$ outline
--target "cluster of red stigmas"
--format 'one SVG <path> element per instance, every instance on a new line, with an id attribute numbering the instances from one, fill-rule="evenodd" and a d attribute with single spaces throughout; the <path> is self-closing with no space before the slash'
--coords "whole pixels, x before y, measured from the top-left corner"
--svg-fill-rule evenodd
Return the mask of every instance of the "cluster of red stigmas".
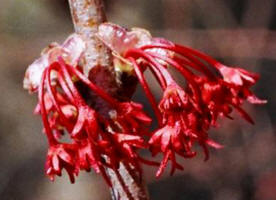
<path id="1" fill-rule="evenodd" d="M 109 29 L 108 33 L 113 33 L 109 36 L 100 33 L 99 36 L 114 53 L 114 58 L 130 66 L 142 86 L 158 120 L 158 128 L 150 132 L 147 128 L 151 123 L 152 119 L 144 112 L 141 104 L 133 102 L 120 102 L 112 97 L 87 78 L 82 67 L 63 57 L 64 53 L 51 52 L 54 56 L 48 54 L 48 63 L 40 68 L 39 84 L 37 88 L 39 96 L 39 102 L 35 112 L 41 115 L 46 135 L 49 143 L 46 165 L 46 174 L 52 179 L 57 175 L 61 175 L 62 168 L 67 171 L 72 182 L 80 170 L 88 171 L 92 168 L 97 172 L 102 174 L 108 183 L 111 183 L 104 168 L 111 168 L 116 172 L 121 162 L 128 167 L 134 166 L 140 171 L 140 162 L 155 165 L 155 162 L 147 161 L 140 157 L 137 151 L 142 148 L 148 148 L 154 156 L 160 153 L 164 155 L 156 176 L 160 176 L 169 161 L 171 161 L 171 174 L 177 169 L 184 169 L 176 160 L 176 154 L 185 158 L 195 157 L 194 145 L 199 143 L 205 154 L 205 159 L 208 160 L 208 146 L 215 148 L 221 148 L 221 146 L 209 138 L 208 131 L 211 126 L 216 126 L 218 117 L 230 118 L 233 110 L 238 111 L 244 119 L 253 124 L 253 120 L 241 107 L 245 100 L 255 104 L 262 104 L 266 102 L 259 99 L 250 91 L 250 87 L 254 85 L 258 79 L 258 75 L 239 68 L 227 67 L 209 56 L 190 48 L 172 43 L 163 39 L 153 38 L 141 31 L 128 32 L 121 27 L 111 24 L 104 24 L 99 30 Z M 111 109 L 109 117 L 103 116 L 89 105 L 77 86 L 79 82 L 109 104 Z M 143 73 L 146 69 L 150 70 L 162 88 L 163 96 L 161 100 L 157 102 L 148 85 Z M 174 68 L 186 79 L 185 87 L 180 86 L 173 78 L 167 68 Z M 64 133 L 69 133 L 72 143 L 63 143 L 60 139 Z M 26 79 L 30 82 L 35 73 L 31 74 L 27 70 Z M 69 45 L 73 53 L 78 49 Z M 81 57 L 81 50 L 76 53 Z M 67 55 L 73 57 L 68 50 Z M 149 140 L 144 139 L 148 136 Z"/>

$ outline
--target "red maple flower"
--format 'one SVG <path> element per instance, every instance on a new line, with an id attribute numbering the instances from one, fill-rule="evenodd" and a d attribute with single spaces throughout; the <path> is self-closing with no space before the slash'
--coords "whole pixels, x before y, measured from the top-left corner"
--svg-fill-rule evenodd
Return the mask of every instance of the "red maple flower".
<path id="1" fill-rule="evenodd" d="M 140 130 L 141 132 L 141 128 L 145 128 L 151 124 L 152 119 L 145 114 L 143 110 L 143 106 L 141 104 L 133 102 L 128 102 L 124 103 L 120 103 L 116 109 L 116 114 L 111 117 L 115 122 L 119 123 L 123 132 L 129 132 L 138 133 L 138 135 Z"/>
<path id="2" fill-rule="evenodd" d="M 52 179 L 57 175 L 61 175 L 62 168 L 67 171 L 72 182 L 80 170 L 87 170 L 94 169 L 97 173 L 101 173 L 109 185 L 112 185 L 104 168 L 111 168 L 116 174 L 121 162 L 128 166 L 132 165 L 141 173 L 140 162 L 156 166 L 156 162 L 146 160 L 139 156 L 138 150 L 148 148 L 154 156 L 160 153 L 164 155 L 156 176 L 160 177 L 169 161 L 171 161 L 171 175 L 177 169 L 182 170 L 183 168 L 176 160 L 176 155 L 186 158 L 196 157 L 195 145 L 201 146 L 205 155 L 205 161 L 209 158 L 208 146 L 218 149 L 223 146 L 210 139 L 208 132 L 211 126 L 216 126 L 219 117 L 226 117 L 232 119 L 231 114 L 233 110 L 238 111 L 244 119 L 252 123 L 252 119 L 242 108 L 244 101 L 256 104 L 262 104 L 266 102 L 257 98 L 250 89 L 259 79 L 258 75 L 239 68 L 227 67 L 204 53 L 172 42 L 161 38 L 153 38 L 148 31 L 141 29 L 133 29 L 129 31 L 117 25 L 105 23 L 99 27 L 98 38 L 111 49 L 114 57 L 113 63 L 116 70 L 121 70 L 136 76 L 142 87 L 152 107 L 158 122 L 158 128 L 149 133 L 148 128 L 152 120 L 143 110 L 143 105 L 135 102 L 120 102 L 95 84 L 86 76 L 90 69 L 83 68 L 79 64 L 85 49 L 85 43 L 79 35 L 75 34 L 69 37 L 63 45 L 54 44 L 44 51 L 42 57 L 34 62 L 27 70 L 23 85 L 31 92 L 38 91 L 39 103 L 34 112 L 41 115 L 44 127 L 44 131 L 48 139 L 49 147 L 46 164 L 46 174 Z M 82 93 L 80 86 L 88 93 L 92 92 L 107 103 L 109 111 L 105 116 L 93 107 Z M 144 74 L 148 68 L 161 86 L 163 97 L 158 101 L 154 96 Z M 185 86 L 178 84 L 168 69 L 173 68 L 181 74 L 186 82 Z M 72 143 L 64 144 L 60 139 L 65 132 L 69 134 Z M 146 136 L 150 135 L 150 139 L 146 142 Z"/>
<path id="3" fill-rule="evenodd" d="M 54 50 L 50 50 L 51 56 L 48 54 L 44 55 L 43 59 L 51 57 L 52 59 L 42 63 L 37 62 L 30 66 L 31 70 L 35 70 L 35 66 L 43 70 L 42 74 L 34 74 L 41 78 L 40 84 L 37 86 L 30 76 L 26 77 L 30 91 L 34 91 L 38 86 L 39 99 L 39 103 L 34 112 L 41 115 L 46 135 L 49 143 L 49 150 L 46 165 L 46 173 L 52 180 L 55 175 L 61 175 L 61 170 L 64 168 L 68 173 L 72 182 L 74 181 L 74 175 L 77 175 L 79 170 L 84 170 L 89 171 L 92 167 L 97 173 L 101 173 L 109 185 L 111 184 L 104 168 L 109 167 L 117 171 L 120 162 L 129 163 L 138 167 L 140 158 L 136 151 L 140 148 L 147 148 L 142 136 L 144 135 L 139 131 L 139 136 L 137 132 L 151 123 L 151 119 L 142 111 L 142 105 L 132 102 L 119 102 L 90 81 L 83 73 L 83 71 L 76 64 L 73 66 L 67 63 L 75 63 L 70 60 L 65 61 L 63 56 L 60 52 L 68 52 L 69 50 L 62 46 L 61 50 L 52 55 Z M 100 114 L 89 105 L 87 104 L 76 83 L 85 85 L 109 104 L 112 109 L 110 118 L 106 118 Z M 72 143 L 70 144 L 63 144 L 60 139 L 64 133 L 69 133 Z M 119 130 L 123 133 L 116 133 L 108 131 L 111 127 L 115 130 Z M 82 53 L 77 52 L 78 56 Z M 116 116 L 111 114 L 115 112 Z M 27 70 L 28 75 L 30 70 Z M 73 58 L 77 60 L 80 58 Z M 47 67 L 45 63 L 49 64 Z"/>
<path id="4" fill-rule="evenodd" d="M 55 177 L 55 175 L 61 176 L 62 170 L 62 168 L 66 170 L 69 176 L 72 183 L 75 181 L 74 176 L 79 174 L 75 164 L 77 160 L 77 156 L 76 152 L 77 150 L 76 145 L 64 144 L 58 144 L 56 145 L 51 145 L 48 151 L 47 158 L 45 166 L 46 175 L 53 181 Z"/>
<path id="5" fill-rule="evenodd" d="M 187 104 L 191 103 L 189 101 L 189 97 L 182 88 L 175 84 L 170 84 L 172 85 L 167 86 L 166 91 L 165 89 L 164 94 L 162 99 L 160 102 L 159 107 L 161 111 L 178 111 L 179 109 L 183 110 L 184 109 L 186 110 L 189 105 Z"/>
<path id="6" fill-rule="evenodd" d="M 254 85 L 258 79 L 258 75 L 251 73 L 239 68 L 233 68 L 227 67 L 209 56 L 196 50 L 183 46 L 175 44 L 167 40 L 159 38 L 152 38 L 148 33 L 145 37 L 140 37 L 130 45 L 125 45 L 124 41 L 129 37 L 137 37 L 137 32 L 129 31 L 112 24 L 107 23 L 100 26 L 99 38 L 113 50 L 121 61 L 131 63 L 139 81 L 147 96 L 151 104 L 159 122 L 159 128 L 153 134 L 149 142 L 152 151 L 154 155 L 161 152 L 165 155 L 156 176 L 160 176 L 169 159 L 172 161 L 172 173 L 175 168 L 182 169 L 175 160 L 175 153 L 185 157 L 194 156 L 195 152 L 192 150 L 195 143 L 203 147 L 206 159 L 209 157 L 207 146 L 211 146 L 215 148 L 221 148 L 221 146 L 210 139 L 207 133 L 211 124 L 215 127 L 219 116 L 232 118 L 230 115 L 234 109 L 238 111 L 246 121 L 253 123 L 251 118 L 241 107 L 244 101 L 247 100 L 251 103 L 255 103 L 262 104 L 266 101 L 259 100 L 249 89 Z M 164 92 L 163 98 L 160 100 L 159 106 L 152 94 L 143 74 L 145 67 L 150 69 L 153 74 L 156 78 Z M 181 88 L 175 81 L 167 69 L 171 66 L 181 73 L 186 80 L 186 89 Z M 116 33 L 123 37 L 118 37 L 112 33 Z M 111 42 L 115 36 L 116 43 Z"/>

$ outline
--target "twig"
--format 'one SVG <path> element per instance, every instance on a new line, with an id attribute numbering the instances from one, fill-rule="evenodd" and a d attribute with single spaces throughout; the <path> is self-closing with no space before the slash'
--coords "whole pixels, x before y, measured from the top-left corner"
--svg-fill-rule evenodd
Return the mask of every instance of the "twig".
<path id="1" fill-rule="evenodd" d="M 82 63 L 84 70 L 91 80 L 107 92 L 113 96 L 118 96 L 118 92 L 122 93 L 122 89 L 118 83 L 122 80 L 116 80 L 116 76 L 112 64 L 112 57 L 110 52 L 95 36 L 99 25 L 106 20 L 103 8 L 103 4 L 102 0 L 68 0 L 70 5 L 71 12 L 75 30 L 79 34 L 83 37 L 86 43 L 86 49 Z M 106 169 L 111 179 L 112 185 L 111 191 L 113 200 L 148 200 L 148 195 L 142 181 L 138 176 L 135 168 L 126 166 L 121 163 L 118 174 L 110 169 Z M 109 109 L 108 105 L 103 102 L 100 98 L 94 97 L 95 109 L 107 115 Z"/>

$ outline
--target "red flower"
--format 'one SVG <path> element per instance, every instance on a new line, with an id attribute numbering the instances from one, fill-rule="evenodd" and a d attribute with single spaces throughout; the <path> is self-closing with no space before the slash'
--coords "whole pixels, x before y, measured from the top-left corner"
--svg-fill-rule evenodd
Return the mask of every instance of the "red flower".
<path id="1" fill-rule="evenodd" d="M 257 82 L 258 76 L 241 69 L 237 69 L 227 68 L 212 58 L 202 53 L 184 46 L 174 44 L 163 39 L 153 39 L 149 43 L 141 47 L 130 49 L 122 55 L 132 63 L 138 78 L 148 97 L 159 120 L 159 129 L 155 131 L 150 140 L 151 149 L 154 155 L 159 152 L 163 153 L 164 157 L 156 176 L 159 176 L 163 171 L 169 159 L 172 161 L 172 172 L 177 168 L 181 168 L 176 163 L 174 154 L 176 153 L 185 157 L 184 154 L 195 155 L 192 149 L 195 142 L 202 146 L 207 160 L 209 156 L 207 146 L 211 146 L 215 148 L 221 148 L 221 146 L 210 139 L 207 133 L 209 129 L 210 125 L 216 125 L 218 116 L 225 116 L 229 118 L 234 107 L 242 116 L 246 120 L 253 123 L 251 118 L 241 107 L 245 99 L 252 103 L 265 103 L 265 101 L 258 100 L 249 89 L 253 85 Z M 147 84 L 142 75 L 142 68 L 147 65 L 149 67 L 165 92 L 158 108 Z M 187 89 L 185 90 L 179 87 L 175 82 L 167 69 L 168 67 L 172 67 L 179 71 L 187 81 Z M 206 62 L 211 66 L 220 72 L 224 79 L 212 72 L 204 62 Z"/>
<path id="2" fill-rule="evenodd" d="M 76 167 L 76 161 L 77 157 L 76 156 L 76 152 L 77 150 L 76 145 L 63 144 L 59 144 L 50 146 L 48 151 L 47 158 L 45 166 L 46 175 L 53 181 L 56 175 L 61 176 L 62 170 L 62 168 L 66 170 L 69 176 L 72 183 L 75 181 L 74 176 L 78 174 L 78 171 Z"/>
<path id="3" fill-rule="evenodd" d="M 78 158 L 77 167 L 81 170 L 85 170 L 89 172 L 92 166 L 96 173 L 101 173 L 106 182 L 111 187 L 111 183 L 107 174 L 106 175 L 105 166 L 109 167 L 105 162 L 103 156 L 104 154 L 105 156 L 105 151 L 110 148 L 110 144 L 106 141 L 102 140 L 95 141 L 88 139 L 83 139 L 79 142 L 78 149 Z"/>
<path id="4" fill-rule="evenodd" d="M 138 134 L 143 135 L 142 129 L 149 125 L 152 120 L 143 112 L 141 104 L 130 102 L 118 102 L 89 80 L 76 68 L 65 63 L 65 62 L 60 56 L 57 61 L 45 68 L 41 78 L 41 83 L 39 87 L 39 104 L 34 111 L 42 116 L 45 132 L 49 142 L 49 151 L 46 164 L 46 171 L 48 176 L 53 179 L 55 175 L 61 175 L 61 170 L 65 167 L 73 183 L 74 177 L 79 170 L 90 170 L 92 167 L 97 173 L 101 173 L 109 185 L 111 185 L 110 181 L 105 171 L 105 167 L 109 167 L 116 171 L 120 162 L 130 163 L 140 168 L 139 165 L 139 160 L 143 160 L 138 155 L 136 151 L 140 148 L 146 148 L 144 141 Z M 101 115 L 86 103 L 74 81 L 85 85 L 109 104 L 117 115 L 110 119 Z M 64 145 L 59 142 L 60 137 L 65 131 L 69 133 L 72 143 Z M 111 127 L 122 132 L 130 131 L 131 135 L 123 133 L 113 133 L 107 132 Z M 74 147 L 74 152 L 69 147 Z M 51 76 L 55 76 L 54 80 Z"/>
<path id="5" fill-rule="evenodd" d="M 182 88 L 175 84 L 173 84 L 168 86 L 164 92 L 164 94 L 162 99 L 160 102 L 159 106 L 160 110 L 164 112 L 169 111 L 174 112 L 186 110 L 190 103 L 189 101 L 189 97 Z"/>
<path id="6" fill-rule="evenodd" d="M 259 75 L 257 74 L 251 73 L 243 69 L 239 68 L 232 68 L 222 65 L 217 65 L 217 67 L 219 71 L 223 77 L 224 81 L 228 82 L 233 84 L 242 86 L 243 85 L 253 85 L 258 81 L 259 77 Z"/>
<path id="7" fill-rule="evenodd" d="M 74 137 L 78 137 L 82 132 L 83 131 L 87 132 L 88 136 L 94 138 L 96 133 L 97 135 L 98 128 L 98 124 L 96 114 L 96 112 L 89 107 L 87 106 L 80 106 L 78 109 L 78 117 L 75 125 L 72 131 L 71 132 L 71 136 Z"/>
<path id="8" fill-rule="evenodd" d="M 44 98 L 46 113 L 48 113 L 49 117 L 48 122 L 49 120 L 49 125 L 51 128 L 57 140 L 58 139 L 64 134 L 65 127 L 66 129 L 66 124 L 64 123 L 64 119 L 62 119 L 57 111 L 53 102 L 49 94 L 45 92 Z M 67 101 L 58 93 L 57 96 L 56 103 L 57 101 L 60 106 L 60 110 L 62 114 L 66 119 L 72 123 L 74 123 L 75 120 L 77 116 L 77 112 L 76 108 Z M 34 113 L 37 114 L 41 114 L 40 104 L 38 104 L 35 109 Z"/>
<path id="9" fill-rule="evenodd" d="M 111 113 L 111 118 L 115 121 L 120 124 L 122 131 L 127 132 L 132 132 L 136 133 L 142 130 L 140 128 L 144 128 L 150 125 L 152 120 L 151 119 L 151 118 L 146 115 L 143 110 L 143 106 L 140 104 L 132 102 L 128 102 L 126 103 L 121 103 L 117 106 L 116 111 L 116 112 Z"/>
<path id="10" fill-rule="evenodd" d="M 172 126 L 166 125 L 166 126 L 160 129 L 154 133 L 149 141 L 153 155 L 155 155 L 160 151 L 164 153 L 164 157 L 159 169 L 156 174 L 158 178 L 162 173 L 167 164 L 169 159 L 172 161 L 172 169 L 171 173 L 173 173 L 175 168 L 177 168 L 183 171 L 183 167 L 176 162 L 175 159 L 175 152 L 177 152 L 181 155 L 185 157 L 187 157 L 189 153 L 191 153 L 190 155 L 194 157 L 195 153 L 191 151 L 191 145 L 189 148 L 189 146 L 185 141 L 186 149 L 184 147 L 183 140 L 183 136 L 181 132 L 181 127 L 176 125 L 177 126 Z"/>
<path id="11" fill-rule="evenodd" d="M 256 97 L 249 89 L 252 86 L 256 84 L 256 83 L 259 79 L 259 75 L 254 73 L 252 73 L 240 68 L 233 68 L 227 67 L 223 65 L 217 65 L 217 67 L 219 71 L 222 75 L 225 82 L 229 83 L 236 86 L 237 87 L 232 87 L 236 89 L 235 93 L 239 95 L 240 97 L 245 99 L 249 101 L 250 103 L 255 104 L 263 104 L 267 102 L 266 100 L 262 100 Z"/>
<path id="12" fill-rule="evenodd" d="M 207 133 L 206 135 L 205 129 L 208 129 L 210 122 L 205 120 L 204 115 L 195 108 L 191 102 L 191 98 L 179 86 L 174 84 L 175 85 L 169 85 L 166 89 L 163 97 L 159 105 L 160 111 L 163 117 L 162 123 L 165 125 L 154 133 L 149 141 L 153 155 L 155 155 L 159 152 L 163 152 L 164 157 L 159 169 L 156 174 L 157 178 L 161 175 L 169 160 L 173 161 L 172 162 L 172 166 L 171 175 L 177 169 L 183 169 L 183 167 L 176 162 L 175 157 L 175 153 L 185 158 L 191 158 L 197 154 L 192 149 L 196 142 L 203 146 L 206 157 L 207 160 L 208 156 L 208 151 L 206 147 L 208 144 L 209 139 Z"/>
<path id="13" fill-rule="evenodd" d="M 107 152 L 106 150 L 106 155 L 108 156 L 109 164 L 114 170 L 118 169 L 120 162 L 130 165 L 135 166 L 137 170 L 141 173 L 141 170 L 139 161 L 141 161 L 140 157 L 137 151 L 137 149 L 143 149 L 147 148 L 147 146 L 144 140 L 141 136 L 133 135 L 134 134 L 116 133 L 111 133 L 106 136 L 109 137 L 110 143 L 110 150 L 109 148 Z"/>
<path id="14" fill-rule="evenodd" d="M 231 91 L 222 83 L 224 82 L 219 80 L 217 81 L 210 81 L 206 78 L 198 77 L 196 81 L 200 88 L 201 92 L 202 100 L 205 107 L 204 112 L 205 110 L 206 117 L 210 119 L 210 124 L 214 126 L 216 125 L 218 117 L 221 116 L 231 118 L 230 115 L 232 111 L 233 110 L 231 106 L 233 98 Z"/>
<path id="15" fill-rule="evenodd" d="M 144 137 L 149 134 L 147 128 L 151 123 L 152 119 L 143 111 L 143 105 L 133 102 L 119 102 L 87 78 L 91 66 L 84 68 L 78 65 L 85 50 L 85 43 L 80 36 L 74 34 L 62 45 L 54 44 L 44 51 L 41 58 L 35 61 L 27 70 L 23 86 L 31 92 L 38 91 L 39 103 L 35 110 L 36 113 L 41 115 L 49 146 L 46 164 L 46 173 L 52 180 L 56 175 L 60 175 L 63 168 L 67 171 L 72 182 L 80 169 L 88 171 L 92 168 L 98 173 L 102 174 L 108 184 L 111 184 L 104 168 L 110 168 L 117 172 L 121 162 L 128 166 L 133 165 L 140 172 L 140 162 L 156 166 L 154 162 L 145 160 L 139 156 L 138 149 L 149 148 L 154 156 L 159 153 L 163 153 L 163 159 L 155 176 L 160 177 L 170 160 L 172 165 L 171 174 L 177 169 L 184 169 L 176 160 L 176 155 L 186 158 L 194 157 L 196 153 L 194 149 L 195 144 L 201 146 L 205 155 L 205 161 L 209 158 L 208 146 L 217 149 L 223 147 L 210 139 L 208 131 L 211 125 L 217 125 L 217 120 L 219 116 L 231 118 L 232 110 L 237 110 L 243 118 L 252 123 L 253 119 L 241 108 L 245 99 L 251 103 L 262 104 L 266 102 L 257 98 L 249 89 L 257 82 L 259 76 L 240 68 L 231 68 L 224 65 L 202 52 L 183 46 L 175 44 L 170 41 L 160 38 L 152 38 L 147 31 L 140 29 L 127 30 L 114 24 L 104 23 L 99 28 L 98 37 L 113 51 L 114 63 L 116 70 L 123 70 L 128 73 L 135 74 L 143 89 L 153 109 L 158 121 L 158 127 L 151 135 L 147 144 Z M 159 103 L 152 93 L 144 74 L 147 69 L 151 71 L 163 90 L 163 96 Z M 91 99 L 87 99 L 83 94 L 92 92 L 108 104 L 107 108 L 109 112 L 104 115 L 92 106 Z M 186 82 L 186 87 L 180 86 L 174 79 L 168 68 L 174 68 L 182 75 Z M 64 133 L 68 133 L 72 144 L 61 144 L 60 137 Z"/>

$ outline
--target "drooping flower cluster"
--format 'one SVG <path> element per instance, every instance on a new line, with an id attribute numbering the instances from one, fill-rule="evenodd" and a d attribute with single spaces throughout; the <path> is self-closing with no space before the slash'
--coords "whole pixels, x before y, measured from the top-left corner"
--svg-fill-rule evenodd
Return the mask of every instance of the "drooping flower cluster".
<path id="1" fill-rule="evenodd" d="M 89 171 L 92 167 L 97 173 L 101 173 L 108 183 L 110 184 L 105 168 L 108 167 L 117 170 L 121 161 L 125 164 L 134 166 L 140 170 L 139 161 L 144 161 L 137 153 L 136 149 L 147 147 L 141 134 L 140 130 L 150 125 L 151 120 L 143 111 L 142 105 L 134 102 L 120 102 L 110 96 L 88 79 L 77 64 L 82 52 L 82 39 L 77 35 L 72 35 L 62 46 L 56 45 L 48 49 L 42 56 L 29 67 L 26 73 L 25 83 L 25 87 L 32 92 L 38 91 L 39 97 L 39 102 L 35 110 L 36 113 L 41 115 L 44 127 L 44 131 L 48 139 L 49 147 L 45 169 L 48 176 L 53 180 L 56 175 L 60 175 L 63 168 L 67 171 L 72 182 L 74 182 L 74 176 L 78 174 L 80 170 L 84 170 Z M 112 113 L 111 118 L 106 118 L 99 113 L 86 103 L 86 99 L 82 95 L 78 87 L 80 83 L 98 95 L 110 105 L 110 113 Z M 66 143 L 62 142 L 62 136 L 67 132 L 71 139 L 71 143 Z M 66 46 L 75 47 L 70 49 Z M 36 80 L 40 78 L 40 82 Z"/>
<path id="2" fill-rule="evenodd" d="M 137 150 L 148 147 L 154 156 L 162 152 L 164 156 L 157 173 L 157 177 L 161 175 L 170 159 L 172 167 L 171 174 L 177 169 L 184 169 L 176 160 L 176 154 L 185 158 L 190 158 L 196 155 L 194 147 L 197 143 L 203 148 L 206 161 L 209 156 L 208 147 L 221 148 L 222 146 L 209 138 L 208 131 L 211 126 L 216 126 L 218 117 L 232 118 L 231 113 L 235 109 L 248 121 L 253 123 L 252 119 L 241 107 L 245 100 L 255 104 L 262 104 L 266 102 L 259 99 L 249 90 L 258 81 L 258 75 L 239 68 L 231 68 L 198 51 L 178 45 L 164 39 L 152 38 L 147 31 L 140 29 L 134 29 L 130 32 L 114 24 L 104 23 L 99 28 L 98 37 L 112 50 L 115 68 L 135 75 L 139 81 L 152 107 L 158 121 L 158 128 L 151 133 L 149 141 L 145 141 L 145 136 L 149 134 L 147 130 L 152 120 L 145 113 L 141 104 L 133 102 L 120 102 L 87 78 L 80 63 L 86 44 L 79 35 L 73 34 L 65 41 L 63 45 L 53 44 L 43 52 L 42 56 L 31 65 L 27 70 L 23 86 L 31 92 L 38 92 L 39 102 L 34 112 L 41 115 L 44 127 L 44 131 L 48 139 L 49 147 L 45 168 L 47 174 L 52 180 L 57 175 L 61 175 L 62 168 L 66 170 L 72 182 L 81 169 L 88 171 L 92 168 L 98 173 L 102 174 L 106 181 L 111 184 L 104 168 L 117 170 L 121 162 L 135 167 L 140 171 L 140 161 L 154 166 L 155 162 L 147 161 L 140 157 Z M 90 104 L 81 91 L 81 87 L 86 88 L 87 92 L 93 92 L 108 104 L 110 109 L 109 116 L 104 116 Z M 147 68 L 151 71 L 159 83 L 163 91 L 163 96 L 158 104 L 143 74 Z M 182 87 L 177 83 L 167 69 L 174 68 L 182 74 L 186 81 L 186 86 Z M 66 143 L 62 141 L 63 134 L 69 134 L 70 142 Z"/>
<path id="3" fill-rule="evenodd" d="M 148 32 L 140 29 L 134 29 L 128 32 L 123 28 L 113 24 L 108 23 L 100 25 L 98 36 L 104 43 L 112 49 L 118 60 L 129 63 L 133 68 L 152 106 L 159 124 L 159 128 L 153 132 L 149 141 L 150 149 L 153 155 L 163 153 L 164 157 L 156 176 L 159 177 L 170 159 L 172 164 L 171 173 L 178 169 L 184 169 L 181 165 L 176 162 L 176 154 L 188 159 L 196 155 L 193 146 L 197 143 L 203 148 L 205 155 L 205 161 L 209 158 L 208 146 L 215 148 L 222 148 L 222 146 L 209 138 L 208 131 L 211 126 L 216 126 L 218 117 L 226 117 L 232 119 L 231 114 L 233 110 L 237 110 L 245 120 L 253 123 L 252 119 L 241 107 L 245 100 L 254 104 L 262 104 L 266 102 L 257 98 L 249 89 L 260 79 L 258 75 L 239 68 L 228 67 L 207 55 L 193 49 L 173 43 L 167 40 L 159 38 L 152 38 Z M 157 103 L 142 73 L 147 67 L 156 78 L 160 85 L 163 91 L 163 98 Z M 174 68 L 186 79 L 186 87 L 184 88 L 177 83 L 169 72 L 167 68 Z"/>

